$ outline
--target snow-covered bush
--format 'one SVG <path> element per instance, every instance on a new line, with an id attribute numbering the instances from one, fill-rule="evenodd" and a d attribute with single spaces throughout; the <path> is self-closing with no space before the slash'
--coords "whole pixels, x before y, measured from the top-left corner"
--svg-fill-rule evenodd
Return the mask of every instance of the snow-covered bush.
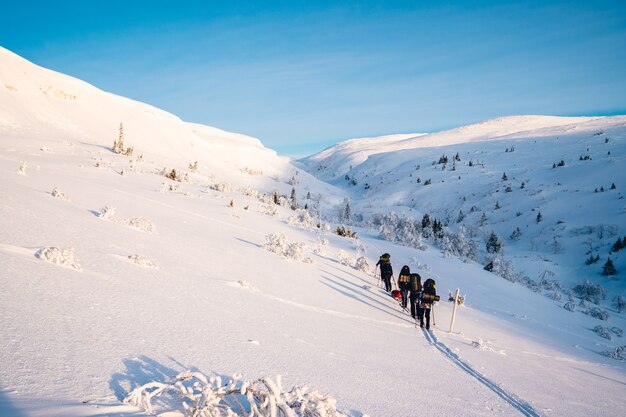
<path id="1" fill-rule="evenodd" d="M 219 183 L 212 184 L 208 187 L 211 189 L 220 192 L 229 192 L 231 191 L 231 187 L 229 183 L 221 182 L 217 182 Z"/>
<path id="2" fill-rule="evenodd" d="M 189 178 L 188 173 L 184 173 L 178 172 L 174 169 L 173 169 L 169 171 L 165 170 L 164 176 L 169 179 L 179 182 L 188 182 Z"/>
<path id="3" fill-rule="evenodd" d="M 290 225 L 305 228 L 309 228 L 313 227 L 313 219 L 308 211 L 304 209 L 295 209 L 295 215 L 289 217 L 288 222 Z"/>
<path id="4" fill-rule="evenodd" d="M 609 329 L 601 325 L 597 325 L 593 330 L 595 332 L 601 337 L 610 340 L 612 339 L 611 333 Z"/>
<path id="5" fill-rule="evenodd" d="M 263 206 L 263 210 L 264 214 L 271 216 L 275 216 L 278 214 L 278 210 L 274 204 L 266 204 Z"/>
<path id="6" fill-rule="evenodd" d="M 104 220 L 115 222 L 117 221 L 115 217 L 115 208 L 110 206 L 105 206 L 99 211 L 101 212 L 96 213 L 96 216 Z"/>
<path id="7" fill-rule="evenodd" d="M 622 346 L 619 346 L 615 348 L 611 351 L 605 351 L 601 353 L 602 355 L 618 360 L 626 360 L 626 345 Z"/>
<path id="8" fill-rule="evenodd" d="M 614 326 L 610 329 L 612 333 L 613 333 L 618 337 L 623 337 L 623 330 L 620 328 Z"/>
<path id="9" fill-rule="evenodd" d="M 595 304 L 599 304 L 602 300 L 606 299 L 607 293 L 605 289 L 601 285 L 593 283 L 587 280 L 582 284 L 576 285 L 573 289 L 574 293 L 583 300 L 591 302 Z"/>
<path id="10" fill-rule="evenodd" d="M 354 269 L 364 272 L 369 272 L 371 271 L 371 267 L 369 263 L 365 257 L 361 256 L 362 257 L 357 258 L 354 265 Z"/>
<path id="11" fill-rule="evenodd" d="M 55 198 L 57 198 L 64 201 L 69 201 L 69 199 L 66 194 L 65 194 L 62 192 L 56 187 L 55 186 L 51 193 L 51 195 Z"/>
<path id="12" fill-rule="evenodd" d="M 21 162 L 21 163 L 18 170 L 18 174 L 25 176 L 26 174 L 27 163 L 25 162 Z"/>
<path id="13" fill-rule="evenodd" d="M 489 262 L 485 269 L 505 279 L 512 282 L 516 282 L 517 278 L 513 269 L 511 262 L 504 260 L 497 256 Z"/>
<path id="14" fill-rule="evenodd" d="M 266 241 L 262 246 L 262 248 L 269 251 L 277 254 L 287 259 L 291 259 L 308 263 L 312 263 L 312 259 L 305 256 L 306 248 L 306 244 L 297 242 L 295 243 L 288 243 L 286 237 L 283 233 L 279 232 L 266 236 Z"/>
<path id="15" fill-rule="evenodd" d="M 323 255 L 324 251 L 324 247 L 328 246 L 329 244 L 329 240 L 327 239 L 323 239 L 318 236 L 317 241 L 313 250 L 313 254 L 314 253 L 318 255 Z"/>
<path id="16" fill-rule="evenodd" d="M 345 251 L 340 249 L 336 254 L 336 258 L 339 263 L 343 265 L 349 266 L 351 263 L 350 257 L 349 256 Z"/>
<path id="17" fill-rule="evenodd" d="M 151 260 L 141 256 L 137 254 L 132 254 L 134 255 L 129 255 L 128 258 L 131 262 L 140 266 L 146 267 L 149 268 L 157 268 L 157 267 L 156 263 Z"/>
<path id="18" fill-rule="evenodd" d="M 78 270 L 80 270 L 80 266 L 77 260 L 74 255 L 74 248 L 69 248 L 49 247 L 45 247 L 37 251 L 35 255 L 38 258 L 61 266 L 68 267 Z"/>
<path id="19" fill-rule="evenodd" d="M 128 219 L 125 222 L 127 226 L 138 230 L 146 232 L 151 233 L 155 231 L 155 226 L 151 220 L 139 217 Z"/>
<path id="20" fill-rule="evenodd" d="M 626 299 L 623 295 L 619 295 L 614 297 L 613 301 L 613 305 L 616 309 L 618 313 L 622 313 L 621 312 L 626 310 Z"/>
<path id="21" fill-rule="evenodd" d="M 259 176 L 263 175 L 263 171 L 258 170 L 254 170 L 250 168 L 246 167 L 244 167 L 241 171 L 249 175 L 254 176 Z"/>
<path id="22" fill-rule="evenodd" d="M 567 311 L 574 312 L 576 309 L 576 305 L 575 303 L 570 301 L 563 305 L 563 308 L 567 310 Z"/>
<path id="23" fill-rule="evenodd" d="M 601 320 L 606 321 L 610 318 L 609 313 L 597 307 L 592 307 L 585 311 L 584 312 L 584 313 L 591 316 L 592 317 L 597 318 Z"/>
<path id="24" fill-rule="evenodd" d="M 283 391 L 280 375 L 275 380 L 268 377 L 261 378 L 253 382 L 243 381 L 239 375 L 235 375 L 223 385 L 220 377 L 208 377 L 198 372 L 184 372 L 176 376 L 175 380 L 169 383 L 151 382 L 133 390 L 123 402 L 140 408 L 153 415 L 152 398 L 168 393 L 174 393 L 170 401 L 183 403 L 179 406 L 184 416 L 193 417 L 346 417 L 336 410 L 336 400 L 329 396 L 303 387 L 294 387 L 289 391 Z"/>

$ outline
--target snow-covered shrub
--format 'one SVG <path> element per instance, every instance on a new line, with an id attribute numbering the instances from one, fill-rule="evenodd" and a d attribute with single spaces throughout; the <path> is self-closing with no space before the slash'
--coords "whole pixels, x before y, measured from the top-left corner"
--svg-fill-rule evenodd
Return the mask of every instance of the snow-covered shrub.
<path id="1" fill-rule="evenodd" d="M 623 330 L 620 328 L 614 326 L 610 329 L 612 333 L 613 333 L 618 337 L 623 337 Z"/>
<path id="2" fill-rule="evenodd" d="M 626 345 L 622 346 L 619 346 L 615 348 L 611 351 L 605 351 L 601 353 L 602 355 L 618 360 L 626 360 Z"/>
<path id="3" fill-rule="evenodd" d="M 188 167 L 192 173 L 197 173 L 198 171 L 198 161 L 193 162 L 195 163 L 190 163 L 189 162 Z"/>
<path id="4" fill-rule="evenodd" d="M 289 217 L 288 222 L 290 225 L 305 228 L 309 228 L 313 227 L 313 219 L 308 211 L 304 209 L 295 209 L 295 215 Z"/>
<path id="5" fill-rule="evenodd" d="M 317 241 L 312 252 L 318 255 L 323 255 L 324 251 L 324 247 L 328 246 L 329 244 L 329 240 L 327 239 L 323 239 L 318 236 Z"/>
<path id="6" fill-rule="evenodd" d="M 242 172 L 252 176 L 259 176 L 263 175 L 263 171 L 255 170 L 248 168 L 249 167 L 244 167 L 242 170 Z"/>
<path id="7" fill-rule="evenodd" d="M 504 260 L 496 256 L 489 263 L 485 269 L 507 280 L 512 282 L 516 282 L 517 278 L 513 269 L 512 262 Z"/>
<path id="8" fill-rule="evenodd" d="M 146 267 L 149 268 L 157 268 L 157 267 L 156 263 L 151 260 L 141 256 L 137 254 L 132 254 L 134 255 L 129 255 L 128 258 L 131 262 L 140 266 Z"/>
<path id="9" fill-rule="evenodd" d="M 222 183 L 218 182 L 219 183 L 212 184 L 208 187 L 211 189 L 220 192 L 229 192 L 231 191 L 231 187 L 229 183 L 221 182 Z"/>
<path id="10" fill-rule="evenodd" d="M 576 310 L 576 305 L 575 303 L 570 301 L 570 302 L 565 303 L 562 307 L 568 311 L 573 312 Z"/>
<path id="11" fill-rule="evenodd" d="M 80 270 L 80 266 L 77 260 L 74 255 L 74 248 L 44 247 L 39 250 L 35 255 L 38 258 L 61 266 L 68 267 L 78 270 Z"/>
<path id="12" fill-rule="evenodd" d="M 127 226 L 138 230 L 146 232 L 151 233 L 155 231 L 155 226 L 151 220 L 139 217 L 128 219 L 125 222 Z"/>
<path id="13" fill-rule="evenodd" d="M 25 176 L 26 174 L 27 163 L 25 162 L 21 162 L 21 163 L 18 170 L 18 174 Z"/>
<path id="14" fill-rule="evenodd" d="M 593 330 L 595 332 L 601 337 L 610 340 L 612 339 L 611 333 L 609 329 L 601 325 L 597 325 Z"/>
<path id="15" fill-rule="evenodd" d="M 288 259 L 292 259 L 297 261 L 301 261 L 307 263 L 312 263 L 312 259 L 305 256 L 307 247 L 305 243 L 297 242 L 293 242 L 295 243 L 288 244 L 284 256 Z"/>
<path id="16" fill-rule="evenodd" d="M 613 301 L 613 305 L 616 309 L 618 313 L 622 313 L 621 312 L 626 310 L 626 299 L 623 295 L 619 295 L 614 297 Z"/>
<path id="17" fill-rule="evenodd" d="M 284 234 L 280 232 L 269 235 L 266 236 L 266 241 L 262 246 L 262 248 L 269 251 L 277 254 L 287 259 L 291 259 L 308 263 L 312 263 L 312 259 L 305 256 L 306 248 L 306 244 L 297 242 L 289 244 Z"/>
<path id="18" fill-rule="evenodd" d="M 354 265 L 354 269 L 364 272 L 369 272 L 371 271 L 371 267 L 369 263 L 365 257 L 361 256 L 362 257 L 357 258 Z"/>
<path id="19" fill-rule="evenodd" d="M 340 249 L 336 254 L 336 258 L 339 263 L 343 265 L 349 266 L 351 263 L 350 257 L 349 256 L 345 251 Z"/>
<path id="20" fill-rule="evenodd" d="M 255 190 L 252 186 L 248 185 L 239 188 L 239 192 L 243 195 L 252 197 L 258 199 L 260 194 L 258 190 Z"/>
<path id="21" fill-rule="evenodd" d="M 276 216 L 278 214 L 278 210 L 274 204 L 266 204 L 263 206 L 263 210 L 264 214 L 272 216 Z"/>
<path id="22" fill-rule="evenodd" d="M 57 198 L 64 201 L 69 201 L 69 199 L 66 194 L 65 194 L 62 192 L 56 187 L 55 186 L 51 193 L 51 195 L 55 198 Z"/>
<path id="23" fill-rule="evenodd" d="M 592 307 L 585 311 L 584 312 L 584 313 L 591 316 L 592 317 L 597 318 L 601 320 L 606 321 L 610 318 L 609 313 L 597 307 Z"/>
<path id="24" fill-rule="evenodd" d="M 548 294 L 545 296 L 552 300 L 559 302 L 563 301 L 562 300 L 562 296 L 561 293 L 557 291 L 554 291 Z"/>
<path id="25" fill-rule="evenodd" d="M 140 408 L 153 415 L 152 398 L 168 393 L 173 393 L 172 402 L 181 402 L 181 407 L 184 416 L 193 417 L 347 417 L 336 410 L 336 400 L 329 396 L 303 387 L 294 387 L 289 391 L 283 391 L 280 375 L 275 380 L 268 377 L 261 378 L 252 382 L 242 380 L 240 375 L 235 375 L 223 385 L 221 377 L 208 377 L 198 372 L 184 372 L 176 376 L 175 380 L 169 383 L 151 382 L 133 390 L 123 402 Z"/>
<path id="26" fill-rule="evenodd" d="M 178 172 L 174 169 L 167 171 L 164 174 L 165 177 L 174 181 L 181 182 L 188 182 L 189 178 L 188 173 L 182 173 Z"/>
<path id="27" fill-rule="evenodd" d="M 467 296 L 463 296 L 459 294 L 457 298 L 457 305 L 463 305 L 465 300 L 465 297 Z M 448 301 L 453 302 L 454 302 L 454 295 L 450 289 L 449 292 L 449 297 Z"/>
<path id="28" fill-rule="evenodd" d="M 115 222 L 117 221 L 115 217 L 115 208 L 110 206 L 105 206 L 95 215 L 100 218 L 108 221 Z"/>
<path id="29" fill-rule="evenodd" d="M 358 238 L 358 236 L 357 232 L 353 231 L 349 228 L 345 228 L 347 227 L 343 226 L 337 226 L 336 230 L 335 231 L 336 234 L 343 237 Z"/>
<path id="30" fill-rule="evenodd" d="M 574 293 L 583 300 L 591 302 L 595 304 L 599 304 L 602 300 L 606 299 L 607 293 L 605 289 L 601 285 L 593 283 L 587 280 L 582 284 L 576 285 L 573 289 Z"/>

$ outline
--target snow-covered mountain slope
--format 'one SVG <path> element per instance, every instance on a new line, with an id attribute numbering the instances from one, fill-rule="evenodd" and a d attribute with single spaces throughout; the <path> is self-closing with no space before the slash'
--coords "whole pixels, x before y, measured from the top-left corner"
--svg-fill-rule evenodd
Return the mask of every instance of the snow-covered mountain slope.
<path id="1" fill-rule="evenodd" d="M 626 116 L 586 118 L 564 118 L 521 116 L 504 118 L 402 141 L 407 146 L 391 152 L 385 144 L 374 147 L 362 141 L 344 143 L 302 161 L 302 165 L 314 174 L 344 188 L 351 194 L 353 212 L 370 213 L 374 211 L 403 213 L 420 221 L 425 213 L 440 220 L 451 229 L 457 231 L 462 227 L 483 246 L 485 238 L 494 230 L 505 242 L 504 255 L 516 260 L 516 269 L 534 279 L 544 271 L 549 271 L 569 285 L 589 278 L 619 292 L 624 289 L 624 281 L 599 277 L 600 266 L 610 257 L 619 264 L 618 270 L 626 270 L 626 263 L 622 253 L 609 254 L 617 238 L 626 236 L 626 204 L 623 191 L 626 184 Z M 346 168 L 346 161 L 366 148 L 370 156 L 361 163 Z M 587 266 L 584 260 L 592 254 L 601 257 L 601 263 Z M 510 239 L 517 227 L 522 234 Z"/>
<path id="2" fill-rule="evenodd" d="M 558 302 L 485 272 L 480 264 L 444 257 L 438 249 L 425 244 L 424 251 L 379 240 L 377 231 L 357 227 L 358 240 L 334 235 L 335 206 L 349 193 L 314 179 L 250 138 L 204 126 L 189 124 L 149 106 L 101 92 L 79 81 L 34 66 L 3 51 L 0 77 L 0 168 L 0 328 L 0 416 L 94 416 L 147 415 L 121 401 L 133 388 L 152 381 L 165 382 L 184 369 L 225 376 L 240 373 L 248 380 L 281 374 L 284 388 L 302 384 L 336 397 L 339 410 L 350 417 L 407 416 L 608 416 L 624 408 L 625 363 L 600 354 L 624 346 L 623 337 L 601 338 L 591 330 L 598 325 L 626 329 L 624 316 L 612 311 L 608 322 L 562 308 Z M 435 306 L 433 335 L 416 330 L 413 320 L 380 287 L 372 271 L 355 269 L 357 257 L 362 256 L 373 266 L 381 252 L 390 252 L 396 273 L 404 263 L 426 278 L 435 278 L 443 300 Z M 178 398 L 166 395 L 154 401 L 156 416 L 183 416 Z M 452 310 L 445 293 L 459 287 L 467 302 L 459 308 L 454 333 L 448 333 Z M 133 158 L 110 152 L 120 122 L 124 124 L 126 144 L 135 148 Z M 288 195 L 293 186 L 299 207 L 307 205 L 316 218 L 290 210 L 283 197 L 277 206 L 272 191 Z M 76 102 L 67 102 L 41 92 L 40 83 L 68 93 L 73 85 Z M 371 206 L 352 200 L 367 217 L 385 205 L 372 197 Z M 187 181 L 177 182 L 164 177 L 170 167 L 187 174 Z M 196 173 L 187 165 L 199 160 Z"/>
<path id="3" fill-rule="evenodd" d="M 314 172 L 321 178 L 331 181 L 338 177 L 342 177 L 348 172 L 350 167 L 357 166 L 366 160 L 369 156 L 384 153 L 424 148 L 440 147 L 464 143 L 530 137 L 555 136 L 561 133 L 576 129 L 582 124 L 603 118 L 591 117 L 519 116 L 509 116 L 490 120 L 483 122 L 431 134 L 413 134 L 389 135 L 375 138 L 353 139 L 336 144 L 318 153 L 298 161 L 307 167 L 309 171 Z"/>

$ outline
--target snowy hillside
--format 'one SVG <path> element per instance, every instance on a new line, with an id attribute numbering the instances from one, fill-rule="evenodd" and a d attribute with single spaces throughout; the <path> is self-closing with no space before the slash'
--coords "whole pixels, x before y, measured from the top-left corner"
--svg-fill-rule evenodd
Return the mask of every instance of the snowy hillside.
<path id="1" fill-rule="evenodd" d="M 393 212 L 409 216 L 421 222 L 425 214 L 438 219 L 451 230 L 458 231 L 463 227 L 465 234 L 476 240 L 482 248 L 493 230 L 502 240 L 504 257 L 514 261 L 515 269 L 534 278 L 544 273 L 569 285 L 585 279 L 590 279 L 610 288 L 613 295 L 620 294 L 626 286 L 622 281 L 599 276 L 600 268 L 610 255 L 618 270 L 626 270 L 625 256 L 621 253 L 610 254 L 614 242 L 626 235 L 626 202 L 623 191 L 626 181 L 626 117 L 586 118 L 564 118 L 537 116 L 517 116 L 498 119 L 388 144 L 373 146 L 365 141 L 348 141 L 300 161 L 310 172 L 346 189 L 352 200 L 352 213 Z M 585 259 L 592 255 L 601 257 L 599 264 L 585 265 Z M 364 215 L 365 222 L 372 216 Z M 361 158 L 365 151 L 369 157 Z"/>
<path id="2" fill-rule="evenodd" d="M 430 161 L 453 148 L 439 147 L 380 153 L 366 140 L 354 141 L 361 149 L 336 160 L 354 165 L 330 185 L 320 181 L 249 137 L 189 123 L 153 107 L 103 92 L 76 79 L 40 68 L 0 48 L 0 171 L 4 179 L 0 188 L 0 416 L 131 416 L 150 415 L 123 400 L 145 383 L 170 383 L 184 370 L 228 379 L 234 373 L 249 381 L 282 375 L 282 390 L 307 385 L 312 391 L 266 397 L 296 403 L 306 397 L 310 405 L 325 406 L 326 416 L 609 416 L 623 409 L 626 378 L 622 334 L 626 320 L 603 299 L 597 307 L 610 314 L 608 321 L 591 316 L 592 302 L 570 313 L 557 301 L 485 271 L 482 264 L 450 256 L 424 237 L 418 249 L 379 238 L 379 226 L 365 227 L 368 219 L 391 210 L 412 214 L 427 212 L 441 219 L 449 202 L 472 198 L 481 212 L 467 210 L 466 226 L 491 204 L 492 194 L 501 188 L 501 161 L 512 155 L 518 165 L 537 158 L 547 163 L 556 157 L 552 146 L 560 146 L 559 160 L 579 149 L 564 146 L 564 136 L 455 144 L 461 156 L 454 173 Z M 572 144 L 590 140 L 591 165 L 608 176 L 595 186 L 615 181 L 618 189 L 595 193 L 586 188 L 602 178 L 589 168 L 555 179 L 575 164 L 568 157 L 565 167 L 507 167 L 508 182 L 528 181 L 524 189 L 498 195 L 518 196 L 514 202 L 502 198 L 500 212 L 524 211 L 518 218 L 487 213 L 490 227 L 511 228 L 515 219 L 530 223 L 521 240 L 506 243 L 503 257 L 528 258 L 529 270 L 542 260 L 562 283 L 561 271 L 582 269 L 614 295 L 623 290 L 621 275 L 612 281 L 598 275 L 599 263 L 586 268 L 568 263 L 580 241 L 598 235 L 585 229 L 562 243 L 562 252 L 552 255 L 538 243 L 533 251 L 521 245 L 530 234 L 550 241 L 552 229 L 571 234 L 575 224 L 607 224 L 606 237 L 592 239 L 593 252 L 605 256 L 612 232 L 624 234 L 622 191 L 624 143 L 619 118 L 588 120 L 592 124 L 613 120 L 616 125 L 574 130 Z M 435 306 L 433 333 L 419 331 L 410 316 L 380 288 L 372 267 L 382 252 L 390 252 L 396 274 L 405 263 L 425 278 L 435 278 L 442 301 Z M 184 416 L 180 397 L 169 393 L 152 400 L 153 416 Z M 333 232 L 344 220 L 338 214 L 346 195 L 363 221 L 347 219 L 359 238 L 342 237 Z M 452 309 L 446 293 L 459 287 L 466 298 L 458 310 L 454 332 L 449 333 Z M 580 180 L 580 203 L 553 183 Z M 562 194 L 570 204 L 594 204 L 556 222 L 571 211 L 556 204 Z M 386 147 L 429 138 L 410 135 L 382 139 Z M 132 155 L 114 154 L 111 147 L 121 134 Z M 532 208 L 541 208 L 547 230 L 534 228 Z M 446 189 L 458 175 L 469 178 L 455 189 Z M 613 256 L 618 270 L 625 270 L 622 251 Z M 429 187 L 416 183 L 416 174 L 433 180 Z M 556 123 L 536 129 L 566 129 Z M 601 325 L 609 339 L 592 330 Z M 233 402 L 228 405 L 242 416 L 241 408 Z M 427 161 L 416 171 L 416 157 Z M 464 166 L 471 159 L 483 166 Z"/>

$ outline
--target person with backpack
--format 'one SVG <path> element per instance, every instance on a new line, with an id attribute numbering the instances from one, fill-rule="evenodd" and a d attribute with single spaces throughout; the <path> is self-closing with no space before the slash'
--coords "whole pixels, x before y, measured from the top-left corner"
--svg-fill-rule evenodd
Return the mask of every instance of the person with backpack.
<path id="1" fill-rule="evenodd" d="M 402 298 L 401 299 L 401 304 L 404 309 L 406 309 L 408 300 L 408 295 L 410 287 L 409 285 L 410 275 L 410 270 L 409 266 L 405 265 L 402 268 L 398 278 L 398 287 L 401 293 Z"/>
<path id="2" fill-rule="evenodd" d="M 419 296 L 422 290 L 421 280 L 421 276 L 416 273 L 411 273 L 409 279 L 410 302 L 411 304 L 411 315 L 414 320 L 417 314 L 416 310 Z"/>
<path id="3" fill-rule="evenodd" d="M 393 271 L 390 260 L 390 254 L 386 253 L 381 255 L 379 260 L 376 265 L 376 267 L 380 266 L 380 271 L 381 279 L 385 284 L 385 288 L 388 293 L 392 290 L 391 279 L 393 276 Z"/>
<path id="4" fill-rule="evenodd" d="M 418 316 L 420 323 L 420 327 L 424 330 L 424 315 L 426 318 L 426 330 L 430 330 L 430 319 L 432 304 L 435 301 L 439 299 L 436 294 L 436 285 L 434 279 L 427 279 L 423 285 L 423 289 L 420 295 L 419 299 Z"/>

